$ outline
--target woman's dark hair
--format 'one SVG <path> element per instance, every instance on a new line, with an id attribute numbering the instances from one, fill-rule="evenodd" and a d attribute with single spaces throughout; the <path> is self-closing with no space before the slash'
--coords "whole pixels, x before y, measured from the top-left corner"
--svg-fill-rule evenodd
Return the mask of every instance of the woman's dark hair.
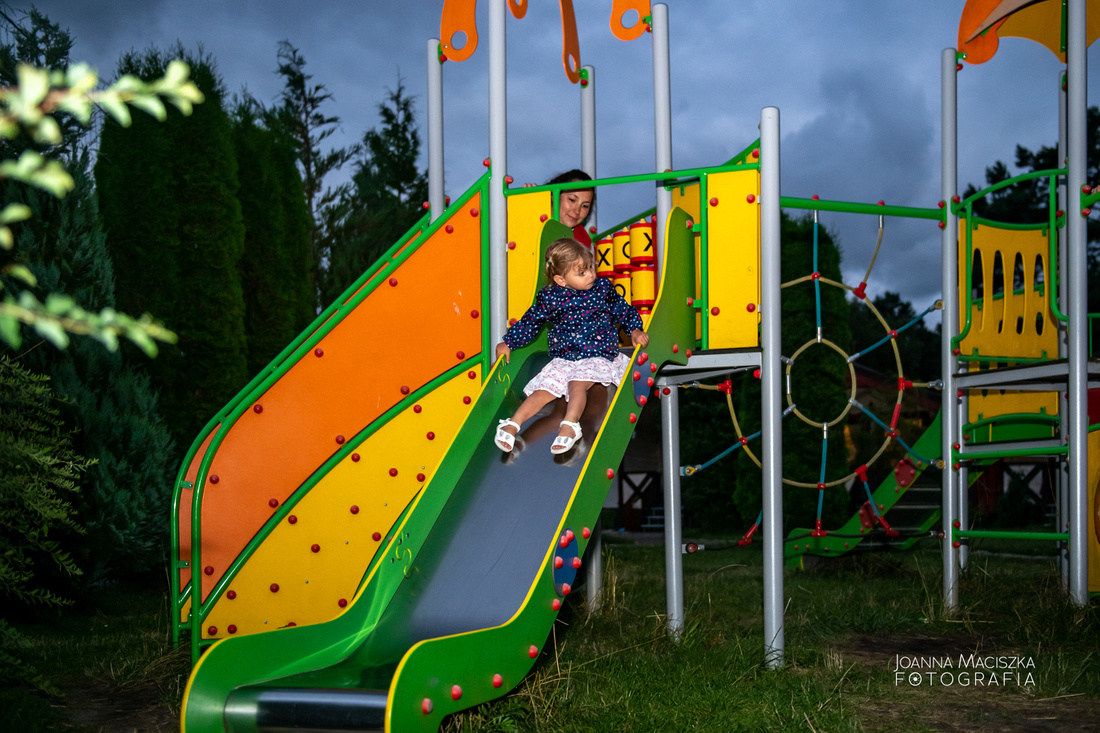
<path id="1" fill-rule="evenodd" d="M 593 180 L 591 176 L 582 170 L 578 169 L 573 169 L 560 174 L 548 181 L 546 185 L 580 181 L 589 181 Z M 587 190 L 592 192 L 592 198 L 590 211 L 595 209 L 596 201 L 596 187 L 589 187 L 582 189 L 564 189 L 559 193 L 564 193 L 568 190 Z"/>

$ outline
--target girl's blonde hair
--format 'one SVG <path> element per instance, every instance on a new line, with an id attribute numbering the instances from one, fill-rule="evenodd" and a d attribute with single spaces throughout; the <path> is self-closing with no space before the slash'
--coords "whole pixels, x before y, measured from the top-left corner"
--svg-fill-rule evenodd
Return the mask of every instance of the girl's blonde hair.
<path id="1" fill-rule="evenodd" d="M 580 260 L 589 268 L 595 264 L 592 252 L 585 246 L 573 238 L 562 238 L 554 241 L 548 248 L 545 264 L 545 272 L 547 285 L 553 284 L 555 276 L 563 276 L 574 267 L 576 262 Z"/>

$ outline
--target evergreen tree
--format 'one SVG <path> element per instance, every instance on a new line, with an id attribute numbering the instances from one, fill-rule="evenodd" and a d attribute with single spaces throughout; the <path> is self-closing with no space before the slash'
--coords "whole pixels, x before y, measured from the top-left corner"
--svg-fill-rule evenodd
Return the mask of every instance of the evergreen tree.
<path id="1" fill-rule="evenodd" d="M 379 104 L 378 109 L 382 124 L 381 131 L 373 128 L 364 135 L 362 147 L 353 162 L 352 190 L 345 194 L 341 202 L 342 221 L 327 240 L 324 254 L 327 264 L 321 287 L 321 298 L 323 305 L 332 302 L 401 237 L 423 214 L 421 204 L 427 197 L 427 175 L 416 167 L 420 149 L 419 132 L 415 122 L 413 99 L 406 95 L 403 84 L 399 81 L 396 90 L 388 91 L 386 102 Z"/>
<path id="2" fill-rule="evenodd" d="M 807 347 L 796 359 L 791 372 L 791 399 L 801 413 L 817 424 L 810 426 L 792 414 L 783 419 L 783 474 L 787 479 L 815 485 L 819 482 L 822 457 L 823 430 L 820 423 L 831 421 L 843 411 L 847 400 L 847 363 L 836 351 L 821 343 Z M 782 290 L 782 349 L 789 358 L 800 348 L 817 337 L 816 301 L 813 283 L 808 281 Z M 784 283 L 810 274 L 813 270 L 813 221 L 808 217 L 795 220 L 783 214 L 781 225 L 782 250 L 781 277 Z M 733 485 L 734 501 L 744 521 L 751 524 L 762 506 L 762 472 L 748 457 L 738 450 Z M 822 284 L 821 297 L 823 336 L 843 349 L 849 340 L 848 310 L 843 290 Z M 745 372 L 733 380 L 734 400 L 742 430 L 747 436 L 760 429 L 761 392 L 759 379 Z M 784 486 L 784 522 L 786 526 L 812 526 L 817 512 L 818 490 L 809 488 Z M 829 482 L 849 473 L 843 422 L 829 428 L 825 481 Z M 841 282 L 840 252 L 826 228 L 819 228 L 818 271 L 826 278 Z M 824 526 L 835 525 L 843 516 L 849 496 L 842 485 L 825 490 L 823 513 Z M 759 454 L 759 440 L 750 445 Z"/>
<path id="3" fill-rule="evenodd" d="M 170 58 L 182 57 L 191 65 L 193 79 L 206 98 L 189 118 L 171 111 L 163 125 L 136 115 L 132 127 L 124 129 L 110 121 L 104 126 L 95 172 L 101 212 L 117 274 L 119 306 L 127 310 L 153 311 L 180 337 L 177 348 L 166 348 L 150 368 L 175 440 L 186 447 L 208 419 L 244 385 L 247 376 L 243 294 L 237 266 L 244 249 L 244 230 L 238 198 L 238 179 L 229 118 L 223 106 L 224 90 L 212 59 L 206 54 L 191 55 L 178 45 L 168 55 L 155 49 L 123 55 L 118 72 L 148 79 L 162 75 Z"/>
<path id="4" fill-rule="evenodd" d="M 233 139 L 239 170 L 241 207 L 245 230 L 244 252 L 239 266 L 245 301 L 245 326 L 248 349 L 248 373 L 255 374 L 270 362 L 314 317 L 314 297 L 310 286 L 312 266 L 309 254 L 310 223 L 301 179 L 296 163 L 294 145 L 269 113 L 265 113 L 254 99 L 246 97 L 236 105 L 233 117 Z"/>
<path id="5" fill-rule="evenodd" d="M 65 546 L 85 571 L 85 582 L 101 580 L 112 574 L 162 568 L 165 558 L 164 511 L 170 500 L 172 476 L 171 443 L 147 377 L 96 341 L 84 338 L 74 339 L 67 350 L 54 349 L 25 327 L 23 341 L 28 346 L 19 360 L 22 367 L 51 376 L 65 422 L 77 427 L 72 446 L 95 464 L 81 475 L 76 521 L 86 532 L 65 538 Z M 61 159 L 73 175 L 74 185 L 69 195 L 61 200 L 20 182 L 4 181 L 0 186 L 4 204 L 19 203 L 29 206 L 32 216 L 16 229 L 20 260 L 37 278 L 36 295 L 65 292 L 86 311 L 115 307 L 113 270 L 100 224 L 90 173 L 90 158 L 83 145 L 89 130 L 63 115 L 61 143 L 41 152 Z M 24 26 L 0 12 L 13 43 L 0 46 L 0 56 L 6 60 L 1 73 L 6 84 L 14 63 L 51 64 L 55 68 L 66 69 L 71 38 L 45 17 L 32 10 Z M 31 143 L 29 137 L 9 141 L 8 155 L 17 156 Z"/>
<path id="6" fill-rule="evenodd" d="M 6 356 L 0 356 L 0 595 L 4 596 L 3 612 L 6 617 L 15 610 L 15 605 L 62 606 L 71 603 L 47 589 L 49 576 L 59 574 L 67 576 L 78 575 L 80 570 L 59 542 L 59 533 L 80 531 L 71 502 L 81 475 L 89 463 L 72 449 L 69 431 L 62 421 L 47 377 L 31 374 Z M 28 682 L 42 690 L 55 691 L 22 657 L 23 638 L 8 623 L 6 618 L 0 616 L 0 682 Z"/>
<path id="7" fill-rule="evenodd" d="M 320 281 L 330 224 L 339 220 L 339 215 L 331 210 L 348 190 L 347 184 L 331 188 L 326 188 L 325 179 L 337 171 L 357 154 L 358 147 L 329 149 L 326 153 L 320 146 L 338 130 L 340 119 L 335 116 L 327 116 L 320 110 L 332 97 L 323 84 L 311 84 L 312 75 L 305 73 L 306 59 L 288 40 L 279 42 L 277 54 L 278 72 L 284 79 L 284 88 L 277 114 L 281 125 L 296 141 L 297 161 L 301 171 L 307 208 L 312 226 L 310 237 L 310 257 L 313 264 L 311 287 L 315 288 Z"/>

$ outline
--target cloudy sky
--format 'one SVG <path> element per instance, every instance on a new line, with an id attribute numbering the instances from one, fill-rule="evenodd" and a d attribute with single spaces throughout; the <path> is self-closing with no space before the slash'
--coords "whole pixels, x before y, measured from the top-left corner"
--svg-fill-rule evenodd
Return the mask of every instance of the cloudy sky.
<path id="1" fill-rule="evenodd" d="M 784 195 L 933 207 L 940 197 L 940 51 L 955 44 L 963 0 L 668 0 L 671 42 L 673 158 L 677 169 L 720 163 L 754 140 L 762 107 L 781 108 L 782 188 Z M 424 119 L 427 39 L 439 35 L 441 0 L 141 0 L 38 0 L 35 5 L 75 36 L 74 60 L 88 61 L 109 79 L 122 52 L 181 43 L 211 53 L 230 94 L 245 89 L 269 104 L 276 100 L 282 84 L 275 71 L 277 42 L 288 39 L 307 59 L 307 71 L 334 95 L 327 112 L 343 120 L 335 145 L 352 144 L 378 123 L 377 106 L 400 79 L 417 101 L 418 118 Z M 959 185 L 984 182 L 984 168 L 999 158 L 1011 164 L 1017 142 L 1032 149 L 1057 142 L 1057 58 L 1032 41 L 1008 38 L 990 63 L 965 67 L 959 76 Z M 518 181 L 539 182 L 580 164 L 578 88 L 568 83 L 562 70 L 559 6 L 550 0 L 533 0 L 523 21 L 508 17 L 509 172 Z M 575 1 L 582 64 L 595 66 L 599 176 L 649 172 L 654 168 L 651 35 L 624 44 L 609 31 L 611 0 Z M 477 11 L 483 43 L 467 62 L 444 64 L 446 181 L 448 195 L 460 195 L 483 171 L 481 160 L 488 155 L 486 0 Z M 920 311 L 940 296 L 938 231 L 934 222 L 890 219 L 868 291 L 896 290 Z M 840 239 L 846 280 L 854 286 L 864 275 L 877 233 L 877 219 L 824 213 L 821 220 Z M 619 193 L 601 189 L 600 222 L 607 226 L 653 205 L 652 189 L 640 186 Z M 1100 74 L 1091 60 L 1090 96 L 1096 98 Z"/>

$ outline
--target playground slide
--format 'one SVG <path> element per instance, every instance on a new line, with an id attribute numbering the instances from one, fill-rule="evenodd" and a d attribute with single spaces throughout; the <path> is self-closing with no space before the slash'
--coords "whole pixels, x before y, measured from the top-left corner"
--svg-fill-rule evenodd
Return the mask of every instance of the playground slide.
<path id="1" fill-rule="evenodd" d="M 220 638 L 258 633 L 285 626 L 316 623 L 336 617 L 356 591 L 403 510 L 430 480 L 445 450 L 468 413 L 489 362 L 481 347 L 487 339 L 483 314 L 486 303 L 482 263 L 485 222 L 479 211 L 487 175 L 431 227 L 422 221 L 217 415 L 195 442 L 176 483 L 173 536 L 178 573 L 173 579 L 177 629 L 191 629 L 193 659 L 202 646 Z"/>
<path id="2" fill-rule="evenodd" d="M 911 492 L 929 490 L 919 484 L 918 478 L 942 456 L 941 416 L 939 412 L 911 448 L 908 454 L 872 493 L 873 506 L 869 500 L 841 527 L 816 536 L 815 530 L 804 528 L 791 530 L 788 535 L 784 554 L 788 564 L 797 564 L 803 555 L 837 556 L 853 549 L 865 540 L 875 536 L 889 535 L 896 515 L 888 514 L 892 508 L 903 509 L 899 502 Z M 932 499 L 912 508 L 913 517 L 908 518 L 907 524 L 897 542 L 898 550 L 912 545 L 920 534 L 928 531 L 939 518 L 939 475 L 937 471 Z M 858 478 L 851 491 L 863 494 L 866 490 Z M 972 478 L 976 478 L 979 472 L 974 472 Z"/>
<path id="3" fill-rule="evenodd" d="M 584 445 L 567 457 L 554 457 L 547 451 L 558 421 L 552 416 L 524 431 L 525 449 L 514 457 L 503 455 L 491 445 L 497 422 L 517 407 L 523 383 L 546 361 L 544 340 L 513 354 L 511 364 L 496 364 L 429 482 L 404 510 L 359 591 L 341 615 L 328 622 L 219 641 L 206 652 L 195 667 L 183 702 L 184 731 L 288 729 L 298 727 L 321 729 L 436 730 L 444 716 L 504 694 L 521 680 L 538 658 L 564 596 L 568 594 L 589 537 L 631 434 L 636 416 L 651 392 L 647 381 L 663 362 L 683 361 L 693 337 L 695 313 L 687 303 L 694 286 L 693 241 L 686 214 L 676 209 L 670 217 L 661 285 L 648 328 L 651 340 L 647 352 L 635 351 L 621 389 L 593 394 L 584 419 Z M 543 231 L 543 246 L 559 234 L 550 222 Z"/>

